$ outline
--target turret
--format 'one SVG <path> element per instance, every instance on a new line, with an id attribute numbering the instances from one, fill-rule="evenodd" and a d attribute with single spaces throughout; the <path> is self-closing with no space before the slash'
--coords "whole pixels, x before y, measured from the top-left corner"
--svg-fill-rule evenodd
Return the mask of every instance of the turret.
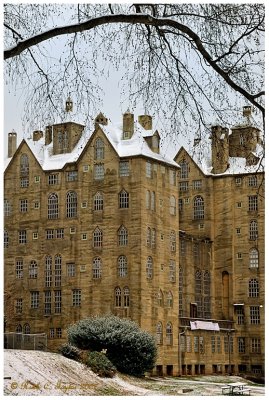
<path id="1" fill-rule="evenodd" d="M 212 143 L 211 147 L 213 172 L 214 174 L 218 174 L 222 173 L 226 171 L 228 167 L 229 155 L 229 132 L 228 128 L 223 127 L 219 126 L 213 126 L 211 129 L 212 136 L 211 134 Z"/>

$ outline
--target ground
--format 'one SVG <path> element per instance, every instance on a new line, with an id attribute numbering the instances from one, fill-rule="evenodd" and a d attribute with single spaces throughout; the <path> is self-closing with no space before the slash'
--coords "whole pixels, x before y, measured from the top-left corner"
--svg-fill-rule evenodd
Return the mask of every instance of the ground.
<path id="1" fill-rule="evenodd" d="M 221 395 L 221 387 L 226 383 L 234 381 L 245 381 L 244 379 L 234 376 L 208 376 L 181 378 L 135 378 L 120 374 L 116 374 L 114 378 L 100 378 L 87 367 L 80 363 L 66 358 L 59 354 L 53 353 L 29 350 L 4 350 L 4 395 L 35 396 L 104 396 L 161 396 L 165 395 L 184 396 L 216 396 Z M 251 395 L 260 396 L 265 394 L 264 386 L 260 385 L 255 385 L 248 381 L 248 385 L 251 389 Z"/>

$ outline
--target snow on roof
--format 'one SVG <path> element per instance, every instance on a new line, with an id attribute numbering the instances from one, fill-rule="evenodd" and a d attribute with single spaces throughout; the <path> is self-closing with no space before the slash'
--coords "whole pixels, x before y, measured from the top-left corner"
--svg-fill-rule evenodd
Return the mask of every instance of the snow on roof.
<path id="1" fill-rule="evenodd" d="M 251 153 L 262 161 L 256 165 L 247 166 L 245 157 L 229 157 L 228 162 L 228 167 L 225 172 L 218 174 L 212 174 L 213 165 L 212 167 L 211 146 L 211 140 L 207 137 L 202 140 L 196 145 L 189 149 L 188 153 L 203 172 L 206 175 L 223 176 L 221 175 L 239 174 L 260 172 L 264 171 L 264 151 L 263 147 L 259 144 L 257 144 L 255 151 Z"/>
<path id="2" fill-rule="evenodd" d="M 121 140 L 122 132 L 121 125 L 115 126 L 109 121 L 108 124 L 100 127 L 120 157 L 125 157 L 136 156 L 140 155 L 178 167 L 178 165 L 171 157 L 167 156 L 157 153 L 153 152 L 149 147 L 144 138 L 153 135 L 153 130 L 145 130 L 140 124 L 136 123 L 135 126 L 134 133 L 131 139 L 127 139 Z"/>
<path id="3" fill-rule="evenodd" d="M 178 168 L 178 164 L 170 157 L 153 152 L 148 145 L 144 137 L 153 135 L 153 130 L 145 130 L 140 124 L 136 123 L 135 126 L 134 133 L 131 139 L 126 139 L 122 140 L 122 128 L 115 126 L 109 121 L 107 125 L 100 125 L 100 127 L 115 150 L 120 157 L 144 156 L 173 166 Z M 45 139 L 44 137 L 35 142 L 30 138 L 24 139 L 44 171 L 52 170 L 58 170 L 63 168 L 68 163 L 76 162 L 84 149 L 92 134 L 85 131 L 71 153 L 53 155 L 53 144 L 45 145 Z M 5 168 L 7 167 L 11 159 L 12 158 L 7 158 Z"/>

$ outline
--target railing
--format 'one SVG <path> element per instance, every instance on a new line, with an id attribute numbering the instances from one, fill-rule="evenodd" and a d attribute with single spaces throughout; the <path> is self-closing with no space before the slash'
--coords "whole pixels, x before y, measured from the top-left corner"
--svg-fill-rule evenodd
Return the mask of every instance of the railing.
<path id="1" fill-rule="evenodd" d="M 8 333 L 4 333 L 4 349 L 8 349 L 35 350 L 46 351 L 47 347 L 47 336 L 45 333 L 33 334 L 26 334 L 14 332 L 10 332 Z"/>

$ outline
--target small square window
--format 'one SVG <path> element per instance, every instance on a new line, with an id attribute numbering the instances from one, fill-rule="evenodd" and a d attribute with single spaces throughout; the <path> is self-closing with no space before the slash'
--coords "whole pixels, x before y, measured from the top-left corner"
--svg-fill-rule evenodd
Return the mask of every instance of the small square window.
<path id="1" fill-rule="evenodd" d="M 89 165 L 84 165 L 83 168 L 83 172 L 88 172 L 90 168 Z"/>
<path id="2" fill-rule="evenodd" d="M 241 234 L 241 228 L 236 228 L 236 232 L 238 236 L 239 235 Z"/>
<path id="3" fill-rule="evenodd" d="M 242 208 L 242 202 L 237 202 L 237 208 Z"/>
<path id="4" fill-rule="evenodd" d="M 40 176 L 35 176 L 34 179 L 35 183 L 39 183 L 40 181 Z"/>
<path id="5" fill-rule="evenodd" d="M 87 233 L 82 233 L 81 236 L 81 240 L 87 240 Z"/>
<path id="6" fill-rule="evenodd" d="M 160 236 L 162 241 L 163 239 L 164 241 L 164 234 L 162 232 Z"/>
<path id="7" fill-rule="evenodd" d="M 236 179 L 235 177 L 235 182 L 236 186 L 241 186 L 242 182 L 242 181 L 241 177 L 237 177 Z"/>
<path id="8" fill-rule="evenodd" d="M 242 253 L 240 252 L 238 253 L 237 254 L 237 259 L 242 259 Z"/>
<path id="9" fill-rule="evenodd" d="M 39 209 L 40 208 L 40 204 L 39 201 L 35 201 L 34 204 L 34 209 Z"/>
<path id="10" fill-rule="evenodd" d="M 76 228 L 75 227 L 71 227 L 70 230 L 70 234 L 75 234 L 76 232 Z"/>
<path id="11" fill-rule="evenodd" d="M 184 200 L 184 204 L 189 204 L 190 203 L 190 199 L 189 198 L 185 198 Z"/>
<path id="12" fill-rule="evenodd" d="M 38 239 L 38 232 L 33 232 L 33 237 L 34 241 L 36 239 Z"/>
<path id="13" fill-rule="evenodd" d="M 86 265 L 81 265 L 80 268 L 80 272 L 85 272 L 86 270 Z"/>
<path id="14" fill-rule="evenodd" d="M 199 229 L 202 230 L 204 229 L 204 224 L 202 223 L 200 224 L 199 225 Z"/>
<path id="15" fill-rule="evenodd" d="M 85 201 L 81 203 L 81 208 L 87 208 L 87 201 Z"/>

